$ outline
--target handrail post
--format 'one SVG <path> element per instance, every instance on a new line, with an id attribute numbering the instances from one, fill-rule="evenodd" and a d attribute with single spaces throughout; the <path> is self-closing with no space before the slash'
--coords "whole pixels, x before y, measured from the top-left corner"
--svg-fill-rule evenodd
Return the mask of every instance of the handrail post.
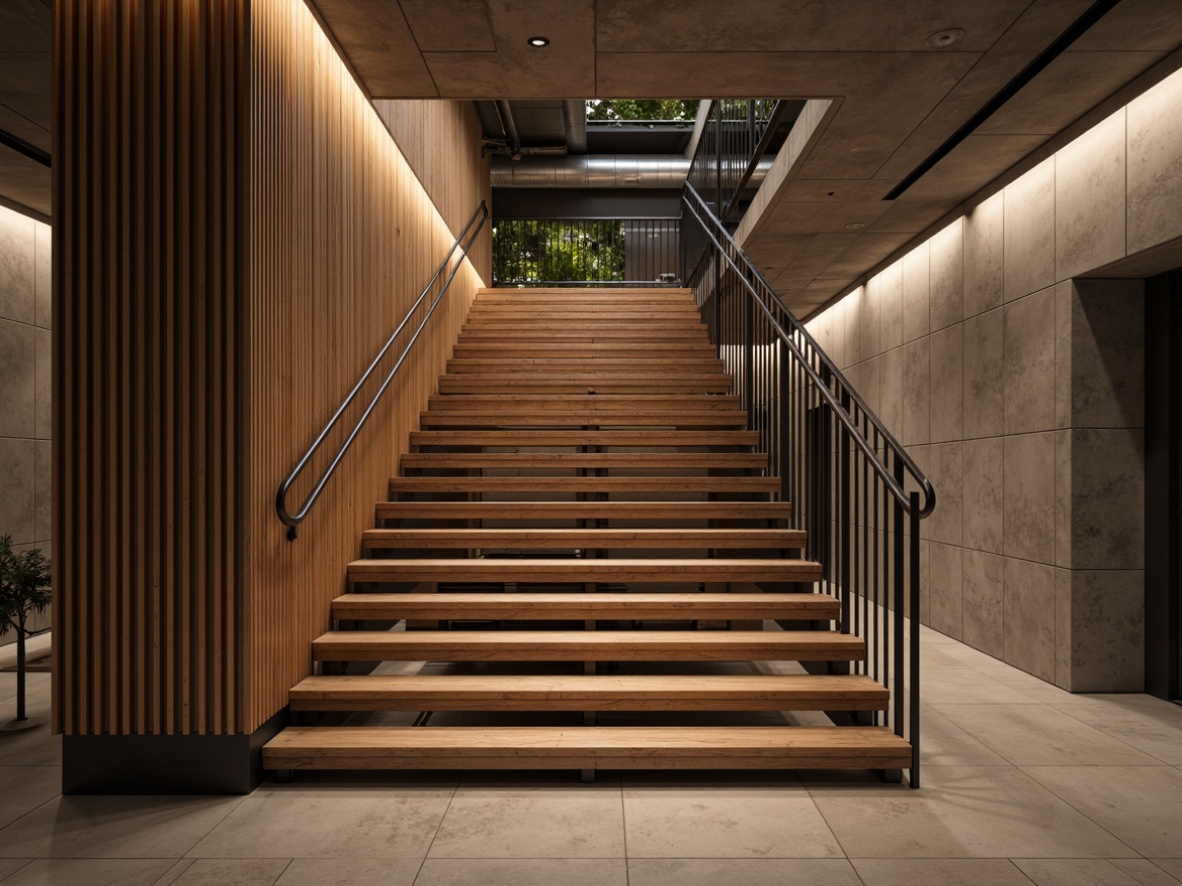
<path id="1" fill-rule="evenodd" d="M 911 611 L 910 658 L 910 674 L 909 739 L 912 751 L 912 760 L 909 779 L 910 787 L 918 788 L 920 784 L 920 635 L 920 588 L 919 491 L 912 491 L 909 498 L 910 504 L 911 557 L 910 570 L 910 607 Z"/>
<path id="2" fill-rule="evenodd" d="M 756 430 L 754 387 L 754 301 L 749 296 L 746 301 L 745 322 L 744 384 L 748 414 L 748 430 Z"/>

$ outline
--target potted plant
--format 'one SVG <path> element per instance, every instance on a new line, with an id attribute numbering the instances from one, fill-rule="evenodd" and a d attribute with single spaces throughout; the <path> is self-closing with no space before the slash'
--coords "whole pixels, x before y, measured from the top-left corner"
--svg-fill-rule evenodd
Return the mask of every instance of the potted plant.
<path id="1" fill-rule="evenodd" d="M 13 552 L 11 535 L 0 536 L 0 636 L 12 629 L 16 632 L 17 658 L 17 709 L 15 719 L 1 728 L 5 731 L 15 731 L 31 727 L 26 712 L 25 678 L 26 674 L 26 639 L 34 633 L 27 624 L 34 614 L 44 612 L 51 600 L 51 566 L 38 548 L 18 554 Z"/>

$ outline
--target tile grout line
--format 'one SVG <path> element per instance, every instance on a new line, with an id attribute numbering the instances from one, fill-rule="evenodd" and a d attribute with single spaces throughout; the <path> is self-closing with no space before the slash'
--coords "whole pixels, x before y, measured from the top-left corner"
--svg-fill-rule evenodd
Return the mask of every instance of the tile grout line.
<path id="1" fill-rule="evenodd" d="M 423 869 L 448 813 L 449 813 L 454 800 L 459 788 L 462 783 L 462 777 L 457 777 L 447 804 L 441 816 L 421 861 L 418 869 L 412 881 L 412 885 L 417 883 L 423 871 Z"/>

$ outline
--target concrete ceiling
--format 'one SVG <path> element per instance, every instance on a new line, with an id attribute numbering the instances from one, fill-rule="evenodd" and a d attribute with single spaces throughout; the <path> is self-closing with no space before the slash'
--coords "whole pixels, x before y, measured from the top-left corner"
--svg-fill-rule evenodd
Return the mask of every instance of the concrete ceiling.
<path id="1" fill-rule="evenodd" d="M 796 312 L 807 314 L 1141 73 L 1182 45 L 1180 0 L 1124 0 L 896 202 L 881 199 L 1091 6 L 1094 0 L 730 0 L 723 6 L 710 0 L 313 0 L 358 75 L 375 97 L 438 97 L 468 99 L 653 98 L 759 97 L 836 100 L 833 110 L 745 245 Z M 943 50 L 927 46 L 927 37 L 946 28 L 963 28 L 965 37 Z M 525 42 L 532 35 L 548 36 L 552 44 L 537 50 Z"/>
<path id="2" fill-rule="evenodd" d="M 51 30 L 52 8 L 49 0 L 3 0 L 0 4 L 0 129 L 46 152 L 51 151 Z M 0 201 L 44 215 L 50 214 L 50 172 L 48 168 L 7 146 L 0 146 Z"/>
<path id="3" fill-rule="evenodd" d="M 748 250 L 798 312 L 806 314 L 1113 93 L 1182 45 L 1180 0 L 1124 0 L 899 200 L 881 198 L 1089 7 L 1093 0 L 729 0 L 721 16 L 717 0 L 337 0 L 311 0 L 365 86 L 375 98 L 443 97 L 464 99 L 677 98 L 751 97 L 835 100 L 833 109 L 747 242 Z M 44 150 L 51 150 L 50 63 L 51 0 L 0 1 L 0 128 Z M 48 169 L 8 148 L 0 147 L 0 200 L 50 214 L 50 178 Z M 967 32 L 962 40 L 943 50 L 927 46 L 928 35 L 953 26 Z M 525 38 L 540 34 L 552 41 L 541 50 L 528 46 Z"/>

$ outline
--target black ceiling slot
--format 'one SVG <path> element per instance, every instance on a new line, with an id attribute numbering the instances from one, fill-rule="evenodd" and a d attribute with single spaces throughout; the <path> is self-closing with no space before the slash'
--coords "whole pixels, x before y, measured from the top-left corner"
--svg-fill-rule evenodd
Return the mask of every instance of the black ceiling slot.
<path id="1" fill-rule="evenodd" d="M 1053 42 L 1029 63 L 950 137 L 891 190 L 883 199 L 894 200 L 909 188 L 998 110 L 1090 28 L 1118 4 L 1121 0 L 1098 0 Z"/>
<path id="2" fill-rule="evenodd" d="M 47 152 L 28 142 L 0 128 L 0 144 L 18 152 L 46 167 L 51 167 L 51 155 Z"/>

